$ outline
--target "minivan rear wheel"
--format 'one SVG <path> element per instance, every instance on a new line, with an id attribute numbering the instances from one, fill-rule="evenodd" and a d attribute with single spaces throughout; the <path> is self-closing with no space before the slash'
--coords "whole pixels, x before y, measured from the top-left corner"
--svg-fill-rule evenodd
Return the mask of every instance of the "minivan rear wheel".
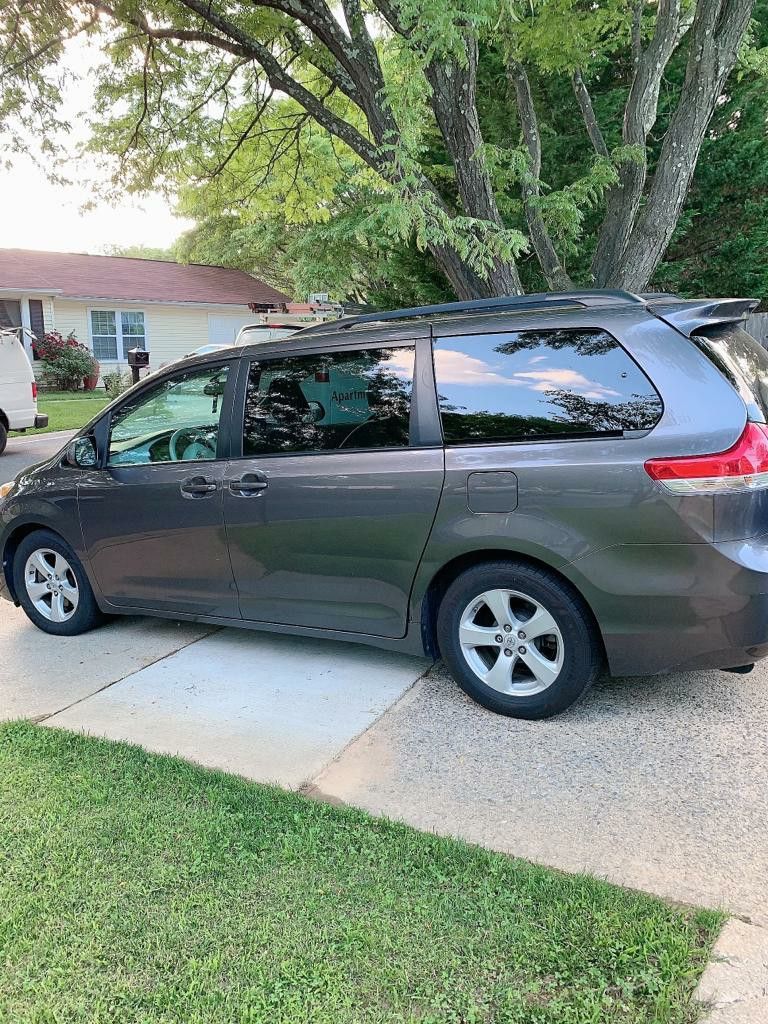
<path id="1" fill-rule="evenodd" d="M 14 586 L 19 602 L 29 618 L 38 628 L 53 635 L 72 636 L 88 631 L 103 621 L 104 616 L 99 609 L 89 582 L 81 563 L 69 545 L 51 530 L 36 530 L 23 539 L 16 550 L 13 564 Z"/>
<path id="2" fill-rule="evenodd" d="M 602 660 L 601 646 L 592 620 L 581 599 L 554 574 L 545 569 L 521 563 L 501 561 L 474 566 L 457 577 L 449 587 L 441 603 L 437 623 L 438 643 L 445 663 L 463 690 L 479 703 L 497 713 L 525 719 L 544 719 L 565 710 L 583 695 L 598 675 Z"/>
<path id="3" fill-rule="evenodd" d="M 2 455 L 7 445 L 8 436 L 8 432 L 4 424 L 0 421 L 0 455 Z"/>

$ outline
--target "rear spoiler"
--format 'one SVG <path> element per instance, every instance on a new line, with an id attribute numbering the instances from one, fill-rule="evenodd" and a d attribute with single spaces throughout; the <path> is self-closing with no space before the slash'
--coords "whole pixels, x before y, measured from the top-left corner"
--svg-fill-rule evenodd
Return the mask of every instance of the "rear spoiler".
<path id="1" fill-rule="evenodd" d="M 690 337 L 702 328 L 720 324 L 737 322 L 746 318 L 761 302 L 757 299 L 731 298 L 690 300 L 681 299 L 666 301 L 653 300 L 648 302 L 648 308 L 652 313 L 672 326 L 686 337 Z"/>

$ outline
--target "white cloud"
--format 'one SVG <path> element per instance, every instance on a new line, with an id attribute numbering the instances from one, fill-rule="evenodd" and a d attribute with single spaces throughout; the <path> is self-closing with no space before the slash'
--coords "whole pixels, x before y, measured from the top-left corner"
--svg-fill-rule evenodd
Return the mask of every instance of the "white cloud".
<path id="1" fill-rule="evenodd" d="M 535 382 L 531 389 L 541 392 L 545 392 L 549 390 L 566 389 L 592 399 L 599 399 L 619 396 L 619 392 L 592 381 L 576 371 L 569 369 L 552 368 L 541 371 L 526 371 L 515 374 L 517 378 L 529 379 Z"/>
<path id="2" fill-rule="evenodd" d="M 520 371 L 508 378 L 497 372 L 483 360 L 457 351 L 442 349 L 435 351 L 435 363 L 440 384 L 489 385 L 526 386 L 530 390 L 542 393 L 552 390 L 565 389 L 590 399 L 604 399 L 610 397 L 617 397 L 620 393 L 597 382 L 592 381 L 576 371 L 566 368 Z M 529 361 L 529 365 L 536 360 L 546 358 L 542 356 Z"/>
<path id="3" fill-rule="evenodd" d="M 435 350 L 435 362 L 440 384 L 458 384 L 473 385 L 484 384 L 521 386 L 523 382 L 503 376 L 492 369 L 485 361 L 461 352 L 445 349 Z"/>

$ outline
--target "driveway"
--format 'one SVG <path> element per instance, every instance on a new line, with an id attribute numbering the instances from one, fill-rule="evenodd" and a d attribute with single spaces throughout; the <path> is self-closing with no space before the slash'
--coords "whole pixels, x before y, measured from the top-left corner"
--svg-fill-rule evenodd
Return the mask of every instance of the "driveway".
<path id="1" fill-rule="evenodd" d="M 747 676 L 713 671 L 659 677 L 601 681 L 576 708 L 550 721 L 528 722 L 500 718 L 473 704 L 439 669 L 431 672 L 316 780 L 317 793 L 408 822 L 420 828 L 453 835 L 566 870 L 587 872 L 680 901 L 726 908 L 768 926 L 768 669 L 764 663 Z"/>
<path id="2" fill-rule="evenodd" d="M 426 660 L 341 643 L 209 627 L 149 618 L 120 618 L 82 637 L 62 639 L 45 635 L 29 623 L 22 611 L 4 603 L 0 613 L 0 719 L 29 718 L 44 724 L 141 744 L 154 751 L 178 755 L 257 780 L 296 789 L 309 784 L 346 746 L 375 722 L 430 665 Z"/>

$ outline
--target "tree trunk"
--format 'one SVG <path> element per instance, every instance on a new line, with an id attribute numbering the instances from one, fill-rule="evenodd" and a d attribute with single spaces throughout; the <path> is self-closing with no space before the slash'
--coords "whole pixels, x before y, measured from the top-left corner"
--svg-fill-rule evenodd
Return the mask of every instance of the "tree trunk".
<path id="1" fill-rule="evenodd" d="M 429 251 L 450 284 L 458 300 L 469 300 L 521 294 L 522 290 L 516 275 L 505 274 L 505 264 L 500 264 L 485 280 L 468 267 L 466 263 L 452 247 L 433 244 L 428 245 Z"/>
<path id="2" fill-rule="evenodd" d="M 713 0 L 711 4 L 700 3 L 691 31 L 689 57 L 681 97 L 666 134 L 648 198 L 627 242 L 622 258 L 607 277 L 606 285 L 638 291 L 644 290 L 663 256 L 675 231 L 695 169 L 707 128 L 726 80 L 736 61 L 739 46 L 748 26 L 754 0 Z"/>
<path id="3" fill-rule="evenodd" d="M 519 118 L 525 143 L 529 154 L 528 176 L 522 182 L 522 194 L 524 210 L 531 240 L 542 270 L 551 289 L 558 291 L 568 291 L 574 286 L 561 262 L 543 217 L 540 206 L 541 142 L 538 119 L 526 70 L 516 59 L 510 58 L 508 62 L 508 74 L 515 92 Z"/>
<path id="4" fill-rule="evenodd" d="M 635 147 L 637 154 L 632 160 L 625 158 L 619 168 L 619 182 L 608 191 L 606 211 L 592 265 L 593 280 L 601 287 L 606 287 L 621 264 L 641 204 L 647 171 L 647 137 L 656 119 L 659 92 L 665 69 L 677 45 L 681 5 L 679 0 L 659 0 L 654 33 L 645 50 L 641 46 L 641 22 L 644 0 L 636 0 L 633 42 L 634 73 L 624 112 L 622 135 L 624 145 Z"/>
<path id="5" fill-rule="evenodd" d="M 483 142 L 476 102 L 477 41 L 469 36 L 466 41 L 467 64 L 463 67 L 454 61 L 433 62 L 425 71 L 432 89 L 431 105 L 454 167 L 457 189 L 464 213 L 468 216 L 488 223 L 492 229 L 504 230 L 483 151 Z M 432 251 L 460 298 L 478 298 L 522 294 L 523 290 L 515 262 L 497 260 L 485 280 L 465 267 L 455 279 L 444 266 L 441 256 Z M 468 285 L 472 294 L 464 294 Z M 468 284 L 474 277 L 474 284 Z"/>

